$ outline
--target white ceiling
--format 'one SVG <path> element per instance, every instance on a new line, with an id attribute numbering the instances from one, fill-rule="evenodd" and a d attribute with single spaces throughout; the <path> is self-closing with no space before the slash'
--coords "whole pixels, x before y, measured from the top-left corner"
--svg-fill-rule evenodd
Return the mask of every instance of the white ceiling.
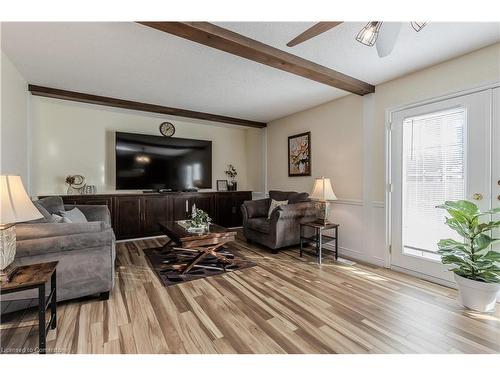
<path id="1" fill-rule="evenodd" d="M 133 23 L 2 23 L 2 49 L 12 60 L 29 83 L 39 85 L 223 115 L 265 122 L 332 100 L 348 93 L 334 88 Z M 358 44 L 354 39 L 363 23 L 352 22 L 343 24 L 319 36 L 293 48 L 286 47 L 286 43 L 314 23 L 272 22 L 226 22 L 219 25 L 375 85 L 500 41 L 500 23 L 431 23 L 419 33 L 414 32 L 409 23 L 404 23 L 392 54 L 384 58 L 379 58 L 375 49 Z"/>

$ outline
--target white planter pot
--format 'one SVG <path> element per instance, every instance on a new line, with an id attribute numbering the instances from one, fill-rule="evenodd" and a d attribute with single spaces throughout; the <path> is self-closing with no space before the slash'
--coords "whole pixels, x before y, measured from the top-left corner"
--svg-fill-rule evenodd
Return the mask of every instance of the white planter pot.
<path id="1" fill-rule="evenodd" d="M 455 274 L 453 274 L 458 285 L 459 295 L 459 302 L 464 306 L 470 309 L 481 312 L 486 312 L 495 310 L 496 298 L 500 290 L 500 284 L 496 283 L 487 283 L 468 279 Z"/>

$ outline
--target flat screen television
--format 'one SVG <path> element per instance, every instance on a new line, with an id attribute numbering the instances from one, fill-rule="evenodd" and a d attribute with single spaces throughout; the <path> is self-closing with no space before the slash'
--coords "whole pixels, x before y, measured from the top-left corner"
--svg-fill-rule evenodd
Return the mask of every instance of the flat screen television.
<path id="1" fill-rule="evenodd" d="M 116 189 L 122 190 L 164 190 L 171 190 L 178 191 L 207 188 L 212 188 L 212 141 L 146 135 L 120 132 L 116 132 Z"/>

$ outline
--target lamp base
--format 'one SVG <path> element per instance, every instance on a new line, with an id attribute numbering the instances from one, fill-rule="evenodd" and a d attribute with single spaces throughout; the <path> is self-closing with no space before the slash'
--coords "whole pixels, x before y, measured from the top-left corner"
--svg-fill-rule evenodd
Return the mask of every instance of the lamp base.
<path id="1" fill-rule="evenodd" d="M 10 282 L 13 276 L 14 276 L 18 269 L 18 267 L 13 265 L 14 264 L 11 264 L 4 269 L 5 270 L 0 270 L 0 283 L 3 284 Z"/>
<path id="2" fill-rule="evenodd" d="M 8 282 L 10 278 L 13 274 L 17 268 L 13 264 L 16 252 L 16 236 L 15 225 L 2 225 L 0 228 L 0 279 L 2 283 Z"/>
<path id="3" fill-rule="evenodd" d="M 329 219 L 330 210 L 330 206 L 329 202 L 325 201 L 317 201 L 316 204 L 317 213 L 317 217 L 316 222 L 320 224 L 326 225 L 329 222 L 328 217 Z"/>

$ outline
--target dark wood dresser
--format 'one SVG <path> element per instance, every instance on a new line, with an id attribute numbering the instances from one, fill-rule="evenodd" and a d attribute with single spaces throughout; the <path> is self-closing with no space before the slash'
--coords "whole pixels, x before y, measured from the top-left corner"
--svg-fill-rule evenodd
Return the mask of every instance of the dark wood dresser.
<path id="1" fill-rule="evenodd" d="M 236 191 L 232 192 L 178 192 L 131 194 L 107 194 L 85 195 L 62 195 L 65 204 L 88 205 L 107 205 L 111 213 L 112 225 L 117 239 L 127 239 L 159 235 L 163 234 L 157 222 L 187 219 L 191 213 L 193 205 L 207 212 L 214 222 L 224 227 L 237 227 L 242 225 L 241 205 L 244 201 L 252 199 L 251 191 Z"/>

